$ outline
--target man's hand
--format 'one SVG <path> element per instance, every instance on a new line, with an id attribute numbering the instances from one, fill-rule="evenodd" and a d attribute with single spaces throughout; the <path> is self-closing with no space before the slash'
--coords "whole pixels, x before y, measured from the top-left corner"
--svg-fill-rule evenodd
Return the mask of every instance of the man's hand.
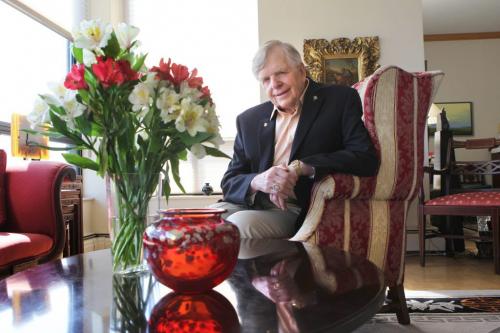
<path id="1" fill-rule="evenodd" d="M 274 166 L 262 173 L 257 175 L 252 181 L 250 185 L 253 192 L 259 191 L 270 194 L 270 200 L 278 207 L 284 211 L 286 208 L 286 199 L 294 194 L 294 188 L 298 178 L 296 172 L 291 172 L 285 165 L 281 165 L 277 166 Z"/>

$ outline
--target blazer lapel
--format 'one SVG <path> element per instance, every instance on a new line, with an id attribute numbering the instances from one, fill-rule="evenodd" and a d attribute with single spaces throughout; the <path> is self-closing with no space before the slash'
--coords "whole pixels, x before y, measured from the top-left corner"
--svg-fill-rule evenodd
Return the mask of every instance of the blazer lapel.
<path id="1" fill-rule="evenodd" d="M 299 121 L 297 127 L 292 145 L 290 157 L 290 161 L 295 160 L 295 155 L 302 142 L 317 116 L 320 110 L 322 103 L 322 98 L 316 93 L 321 86 L 315 82 L 310 79 L 309 85 L 304 98 L 303 105 Z"/>
<path id="2" fill-rule="evenodd" d="M 257 133 L 258 133 L 259 150 L 261 155 L 259 166 L 259 172 L 268 169 L 272 164 L 274 156 L 275 129 L 275 122 L 276 116 L 271 119 L 267 117 L 261 120 L 259 126 Z"/>

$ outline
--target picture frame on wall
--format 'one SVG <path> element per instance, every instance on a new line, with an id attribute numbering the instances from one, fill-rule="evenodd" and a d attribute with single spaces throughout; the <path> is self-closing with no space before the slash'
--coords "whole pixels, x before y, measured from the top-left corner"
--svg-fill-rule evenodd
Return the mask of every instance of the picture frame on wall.
<path id="1" fill-rule="evenodd" d="M 329 41 L 325 39 L 310 39 L 304 40 L 304 59 L 309 76 L 316 81 L 328 84 L 337 84 L 350 86 L 370 75 L 380 66 L 378 62 L 380 55 L 380 49 L 378 35 L 371 37 L 357 37 L 352 40 L 347 38 L 340 38 Z"/>
<path id="2" fill-rule="evenodd" d="M 446 117 L 448 121 L 450 128 L 454 136 L 473 136 L 473 102 L 439 102 L 435 103 L 438 108 L 446 112 Z M 433 135 L 436 129 L 436 124 L 429 124 L 428 131 L 429 135 Z"/>

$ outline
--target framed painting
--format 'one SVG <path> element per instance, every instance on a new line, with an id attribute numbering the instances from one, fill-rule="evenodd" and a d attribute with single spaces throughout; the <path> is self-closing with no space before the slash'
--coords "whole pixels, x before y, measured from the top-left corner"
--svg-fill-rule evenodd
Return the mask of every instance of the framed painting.
<path id="1" fill-rule="evenodd" d="M 454 135 L 462 136 L 473 135 L 473 129 L 472 102 L 443 102 L 439 103 L 435 103 L 438 108 L 446 112 L 446 117 L 448 121 L 450 129 Z M 436 128 L 436 124 L 429 124 L 428 133 L 430 135 L 434 134 Z"/>
<path id="2" fill-rule="evenodd" d="M 322 39 L 314 39 L 304 40 L 304 59 L 309 76 L 316 81 L 328 84 L 352 85 L 370 75 L 379 67 L 378 61 L 380 54 L 379 40 L 377 36 L 372 37 L 357 37 L 352 40 L 345 38 L 340 38 L 329 41 Z"/>

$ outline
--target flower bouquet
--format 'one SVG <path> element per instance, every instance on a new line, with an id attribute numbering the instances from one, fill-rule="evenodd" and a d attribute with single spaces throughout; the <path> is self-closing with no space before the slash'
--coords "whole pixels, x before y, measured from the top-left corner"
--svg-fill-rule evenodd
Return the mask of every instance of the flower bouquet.
<path id="1" fill-rule="evenodd" d="M 87 150 L 91 152 L 87 157 L 72 153 L 63 154 L 66 161 L 80 167 L 95 170 L 100 176 L 109 178 L 115 184 L 117 216 L 112 239 L 113 266 L 115 270 L 137 265 L 141 262 L 142 239 L 148 204 L 158 184 L 160 174 L 164 175 L 162 185 L 163 195 L 168 199 L 171 190 L 170 175 L 182 191 L 179 173 L 179 160 L 186 160 L 188 149 L 198 158 L 208 155 L 226 157 L 218 148 L 222 141 L 219 131 L 220 126 L 210 92 L 195 69 L 191 71 L 185 66 L 161 59 L 158 66 L 147 68 L 145 64 L 146 55 L 136 53 L 138 28 L 122 23 L 118 24 L 115 28 L 98 20 L 82 21 L 73 34 L 74 41 L 72 51 L 77 63 L 72 66 L 63 83 L 51 85 L 52 94 L 41 94 L 28 118 L 33 127 L 47 136 L 54 138 L 67 137 L 74 143 L 68 150 Z"/>

